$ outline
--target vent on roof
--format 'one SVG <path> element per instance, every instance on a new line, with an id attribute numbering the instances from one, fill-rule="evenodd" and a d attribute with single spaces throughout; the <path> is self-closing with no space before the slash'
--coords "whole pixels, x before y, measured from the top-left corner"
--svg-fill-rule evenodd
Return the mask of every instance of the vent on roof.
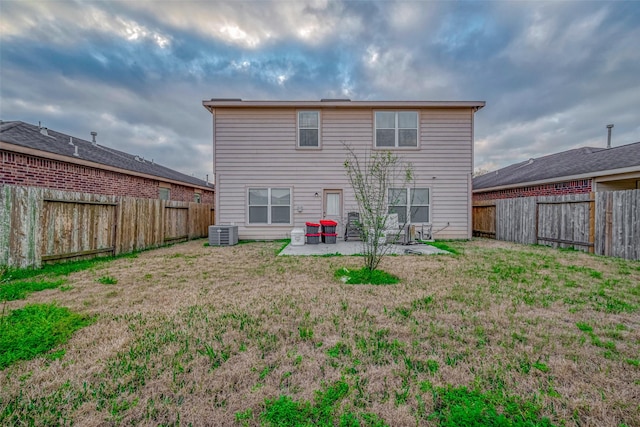
<path id="1" fill-rule="evenodd" d="M 607 149 L 611 148 L 611 140 L 612 128 L 615 126 L 612 124 L 608 124 L 606 127 L 608 131 L 607 145 Z"/>
<path id="2" fill-rule="evenodd" d="M 238 226 L 226 225 L 222 225 L 218 226 L 209 226 L 208 233 L 209 246 L 229 246 L 234 245 L 238 243 Z"/>
<path id="3" fill-rule="evenodd" d="M 48 129 L 45 127 L 41 127 L 40 130 L 40 132 L 42 135 L 49 136 L 48 133 Z"/>
<path id="4" fill-rule="evenodd" d="M 69 145 L 73 145 L 71 146 L 75 145 L 73 143 L 73 137 L 70 136 L 69 139 Z"/>
<path id="5" fill-rule="evenodd" d="M 79 157 L 78 148 L 78 146 L 75 146 L 75 149 L 73 154 L 75 157 Z"/>
<path id="6" fill-rule="evenodd" d="M 322 97 L 321 102 L 351 102 L 351 99 L 347 98 L 323 98 Z"/>
<path id="7" fill-rule="evenodd" d="M 92 137 L 92 143 L 94 146 L 97 145 L 96 139 L 97 133 L 98 132 L 92 131 L 90 133 Z"/>

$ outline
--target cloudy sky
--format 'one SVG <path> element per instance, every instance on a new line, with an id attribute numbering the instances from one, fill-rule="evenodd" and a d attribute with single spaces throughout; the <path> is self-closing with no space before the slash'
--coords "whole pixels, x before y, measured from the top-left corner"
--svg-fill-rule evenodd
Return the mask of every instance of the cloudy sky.
<path id="1" fill-rule="evenodd" d="M 640 1 L 587 2 L 579 1 L 494 2 L 402 1 L 223 1 L 21 1 L 0 0 L 0 119 L 21 120 L 88 139 L 90 131 L 97 130 L 99 143 L 149 158 L 174 169 L 203 178 L 212 171 L 211 120 L 201 101 L 214 97 L 237 97 L 245 99 L 312 99 L 346 97 L 357 100 L 484 100 L 488 105 L 476 115 L 476 168 L 493 169 L 526 159 L 581 146 L 606 146 L 606 124 L 614 122 L 613 145 L 619 145 L 640 141 Z"/>

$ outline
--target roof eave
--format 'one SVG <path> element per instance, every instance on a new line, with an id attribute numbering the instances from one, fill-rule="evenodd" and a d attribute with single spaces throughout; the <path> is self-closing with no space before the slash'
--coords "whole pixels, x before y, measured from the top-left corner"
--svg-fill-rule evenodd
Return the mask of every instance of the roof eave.
<path id="1" fill-rule="evenodd" d="M 477 111 L 485 106 L 485 101 L 350 101 L 342 100 L 320 101 L 284 101 L 262 100 L 203 100 L 202 105 L 210 111 L 215 108 L 219 107 L 230 108 L 331 108 L 473 108 Z"/>
<path id="2" fill-rule="evenodd" d="M 483 193 L 502 190 L 553 183 L 582 179 L 598 178 L 604 176 L 621 174 L 640 171 L 640 165 L 634 166 L 624 168 L 614 169 L 592 172 L 581 174 L 555 177 L 542 180 L 529 181 L 478 189 L 473 188 L 473 193 Z"/>
<path id="3" fill-rule="evenodd" d="M 136 176 L 144 178 L 196 188 L 209 191 L 214 191 L 214 187 L 210 187 L 184 181 L 181 181 L 150 174 L 139 172 L 91 161 L 53 153 L 47 151 L 30 148 L 4 141 L 0 141 L 0 150 L 10 151 L 22 154 L 40 157 L 94 168 L 107 170 L 133 176 Z"/>

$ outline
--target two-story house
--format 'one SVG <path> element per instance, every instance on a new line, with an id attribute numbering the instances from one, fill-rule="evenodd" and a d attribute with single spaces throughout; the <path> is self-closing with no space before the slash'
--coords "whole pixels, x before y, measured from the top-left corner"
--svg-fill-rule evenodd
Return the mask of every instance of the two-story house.
<path id="1" fill-rule="evenodd" d="M 390 150 L 404 160 L 412 163 L 415 175 L 411 188 L 392 189 L 407 194 L 400 197 L 394 208 L 400 215 L 400 221 L 417 225 L 431 225 L 436 238 L 471 239 L 471 184 L 473 167 L 474 113 L 486 104 L 480 101 L 356 101 L 344 100 L 298 101 L 245 101 L 238 99 L 211 99 L 202 103 L 212 114 L 213 130 L 216 224 L 236 224 L 241 239 L 276 239 L 288 237 L 294 227 L 302 228 L 307 221 L 315 222 L 323 218 L 338 220 L 338 235 L 342 237 L 348 212 L 357 211 L 357 205 L 345 171 L 346 144 L 362 155 L 367 151 Z"/>

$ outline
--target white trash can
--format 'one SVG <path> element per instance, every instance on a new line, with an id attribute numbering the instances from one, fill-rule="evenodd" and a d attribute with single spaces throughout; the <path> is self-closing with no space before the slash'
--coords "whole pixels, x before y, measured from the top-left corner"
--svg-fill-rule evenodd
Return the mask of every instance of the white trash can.
<path id="1" fill-rule="evenodd" d="M 304 229 L 300 228 L 296 228 L 291 231 L 291 245 L 294 246 L 300 246 L 305 244 L 305 233 Z"/>

